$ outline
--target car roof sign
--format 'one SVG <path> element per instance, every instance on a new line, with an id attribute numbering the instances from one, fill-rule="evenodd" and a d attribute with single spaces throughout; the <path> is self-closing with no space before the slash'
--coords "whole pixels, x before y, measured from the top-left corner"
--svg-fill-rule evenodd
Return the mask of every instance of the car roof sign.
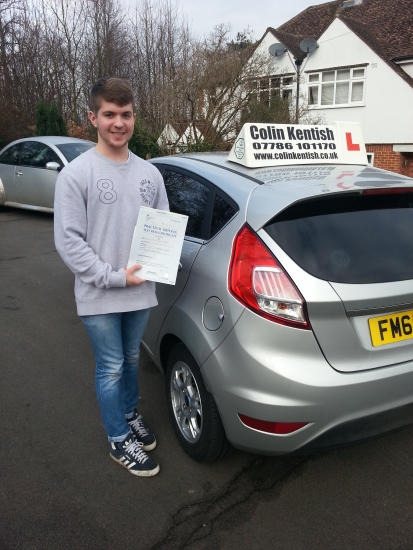
<path id="1" fill-rule="evenodd" d="M 355 122 L 335 122 L 329 125 L 301 125 L 248 123 L 243 126 L 228 156 L 228 160 L 238 163 L 251 168 L 281 165 L 316 164 L 334 164 L 367 165 L 367 156 L 360 124 Z"/>

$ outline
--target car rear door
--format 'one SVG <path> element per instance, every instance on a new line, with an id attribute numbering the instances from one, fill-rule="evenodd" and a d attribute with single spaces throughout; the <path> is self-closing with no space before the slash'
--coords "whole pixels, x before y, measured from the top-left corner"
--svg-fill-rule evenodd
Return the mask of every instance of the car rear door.
<path id="1" fill-rule="evenodd" d="M 211 193 L 211 187 L 208 182 L 187 171 L 176 167 L 158 166 L 163 176 L 171 212 L 188 215 L 188 222 L 180 260 L 179 268 L 175 285 L 157 284 L 156 289 L 158 301 L 158 306 L 152 309 L 143 340 L 151 352 L 155 352 L 156 344 L 161 327 L 168 312 L 183 291 L 187 281 L 194 261 L 204 242 L 205 230 L 205 214 L 210 206 L 209 198 Z"/>

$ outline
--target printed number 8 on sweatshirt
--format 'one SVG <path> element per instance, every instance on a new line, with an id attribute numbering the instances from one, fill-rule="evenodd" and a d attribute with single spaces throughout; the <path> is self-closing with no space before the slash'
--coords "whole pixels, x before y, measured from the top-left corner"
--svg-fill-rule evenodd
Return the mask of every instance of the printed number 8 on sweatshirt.
<path id="1" fill-rule="evenodd" d="M 100 191 L 99 199 L 102 203 L 106 204 L 110 204 L 114 203 L 117 199 L 117 195 L 114 190 L 114 186 L 112 181 L 108 179 L 102 179 L 97 182 L 97 187 Z"/>

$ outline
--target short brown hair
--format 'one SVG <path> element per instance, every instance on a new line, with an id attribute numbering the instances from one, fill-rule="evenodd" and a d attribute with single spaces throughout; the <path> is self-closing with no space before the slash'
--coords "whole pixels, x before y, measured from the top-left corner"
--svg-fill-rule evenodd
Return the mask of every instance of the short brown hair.
<path id="1" fill-rule="evenodd" d="M 134 107 L 134 94 L 130 83 L 124 79 L 113 77 L 102 77 L 93 85 L 90 96 L 90 110 L 96 115 L 100 108 L 102 100 L 113 103 L 121 107 L 122 107 L 131 103 Z"/>

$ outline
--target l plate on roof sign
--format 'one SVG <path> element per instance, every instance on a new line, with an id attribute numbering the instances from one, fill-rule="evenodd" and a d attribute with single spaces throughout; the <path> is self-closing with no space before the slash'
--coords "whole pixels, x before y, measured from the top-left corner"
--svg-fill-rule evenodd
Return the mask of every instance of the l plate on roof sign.
<path id="1" fill-rule="evenodd" d="M 238 163 L 250 168 L 280 165 L 309 164 L 337 164 L 368 165 L 367 156 L 360 125 L 354 122 L 336 122 L 329 125 L 316 125 L 258 124 L 248 123 L 243 126 L 228 156 L 228 160 Z"/>

